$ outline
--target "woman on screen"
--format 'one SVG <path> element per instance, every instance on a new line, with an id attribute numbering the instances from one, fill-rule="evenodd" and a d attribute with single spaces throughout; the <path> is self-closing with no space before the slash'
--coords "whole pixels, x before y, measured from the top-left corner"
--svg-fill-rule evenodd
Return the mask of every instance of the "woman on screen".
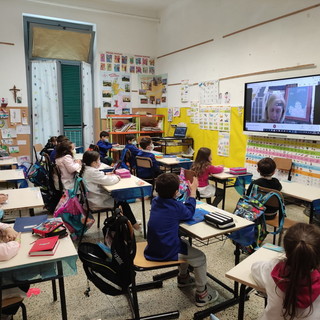
<path id="1" fill-rule="evenodd" d="M 286 110 L 285 100 L 281 94 L 271 94 L 268 99 L 266 105 L 265 112 L 265 116 L 264 118 L 266 122 L 273 123 L 283 123 L 284 121 Z"/>

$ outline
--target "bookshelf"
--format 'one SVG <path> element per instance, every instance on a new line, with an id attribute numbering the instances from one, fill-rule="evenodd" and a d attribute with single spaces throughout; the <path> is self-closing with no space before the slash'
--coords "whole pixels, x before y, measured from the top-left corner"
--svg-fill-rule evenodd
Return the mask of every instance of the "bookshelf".
<path id="1" fill-rule="evenodd" d="M 113 143 L 125 144 L 125 135 L 129 134 L 133 134 L 137 137 L 142 135 L 153 136 L 162 136 L 163 132 L 163 127 L 164 115 L 150 114 L 145 115 L 139 114 L 133 115 L 110 115 L 105 119 L 101 119 L 101 130 L 105 130 L 109 132 L 110 136 L 110 141 Z"/>

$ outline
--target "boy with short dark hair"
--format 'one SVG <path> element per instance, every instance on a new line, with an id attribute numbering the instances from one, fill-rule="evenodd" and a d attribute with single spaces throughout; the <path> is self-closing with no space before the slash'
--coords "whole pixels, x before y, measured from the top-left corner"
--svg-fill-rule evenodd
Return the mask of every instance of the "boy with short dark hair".
<path id="1" fill-rule="evenodd" d="M 281 191 L 282 187 L 281 183 L 280 182 L 277 178 L 271 176 L 275 175 L 274 174 L 276 169 L 276 164 L 274 160 L 271 158 L 267 157 L 260 160 L 257 165 L 257 170 L 260 174 L 262 176 L 258 179 L 251 182 L 247 191 L 247 195 L 250 195 L 253 185 L 254 184 L 265 188 L 274 189 L 280 191 Z M 270 220 L 274 218 L 276 215 L 276 211 L 277 211 L 274 207 L 268 206 L 267 207 L 265 212 L 265 216 L 266 220 Z"/>
<path id="2" fill-rule="evenodd" d="M 111 165 L 113 161 L 113 159 L 107 155 L 108 151 L 114 146 L 118 146 L 118 144 L 113 144 L 109 142 L 109 133 L 106 131 L 101 131 L 100 134 L 100 139 L 97 143 L 98 148 L 99 146 L 100 160 L 101 162 L 107 164 L 107 165 Z"/>
<path id="3" fill-rule="evenodd" d="M 136 163 L 135 158 L 139 152 L 140 150 L 136 147 L 137 143 L 136 138 L 134 134 L 129 134 L 125 136 L 126 143 L 125 148 L 123 151 L 123 152 L 127 152 L 128 149 L 130 152 L 130 156 L 128 159 L 129 165 L 130 163 L 130 168 L 134 168 L 136 167 Z M 122 157 L 121 157 L 123 161 L 125 160 L 126 156 L 122 154 Z"/>
<path id="4" fill-rule="evenodd" d="M 179 224 L 183 221 L 190 220 L 193 216 L 195 211 L 196 203 L 195 197 L 198 184 L 198 179 L 194 178 L 192 184 L 189 183 L 190 193 L 190 197 L 185 203 L 175 200 L 179 193 L 179 179 L 177 175 L 172 173 L 163 173 L 156 180 L 156 189 L 158 196 L 153 199 L 148 226 L 147 238 L 148 244 L 144 253 L 147 260 L 160 261 L 185 260 L 185 263 L 180 264 L 178 278 L 178 287 L 183 287 L 195 285 L 196 287 L 195 302 L 197 306 L 202 307 L 217 300 L 219 294 L 214 290 L 209 294 L 207 288 L 207 278 L 206 273 L 207 269 L 206 262 L 206 257 L 204 253 L 198 249 L 191 247 L 189 243 L 180 239 L 179 232 Z M 188 272 L 188 265 L 193 266 L 195 278 L 191 277 Z"/>
<path id="5" fill-rule="evenodd" d="M 140 142 L 140 146 L 143 150 L 139 150 L 137 156 L 146 157 L 150 158 L 152 160 L 152 164 L 153 164 L 152 168 L 147 168 L 137 167 L 137 176 L 141 178 L 149 178 L 156 177 L 162 173 L 157 162 L 155 158 L 155 156 L 152 152 L 154 148 L 153 142 L 152 142 L 151 138 L 147 137 L 146 138 L 142 138 Z"/>

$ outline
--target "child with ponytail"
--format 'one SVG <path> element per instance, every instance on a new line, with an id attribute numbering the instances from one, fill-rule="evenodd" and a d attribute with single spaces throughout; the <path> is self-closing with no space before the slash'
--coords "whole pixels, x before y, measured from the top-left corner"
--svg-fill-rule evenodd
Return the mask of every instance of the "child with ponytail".
<path id="1" fill-rule="evenodd" d="M 268 298 L 268 302 L 261 319 L 264 320 L 294 320 L 298 319 L 311 320 L 320 319 L 320 229 L 314 225 L 302 223 L 298 223 L 288 229 L 284 238 L 284 246 L 286 257 L 282 260 L 264 261 L 254 263 L 251 270 L 253 278 L 263 288 L 265 288 Z"/>
<path id="2" fill-rule="evenodd" d="M 83 155 L 82 161 L 83 165 L 79 175 L 84 178 L 88 191 L 87 198 L 91 209 L 94 210 L 113 206 L 114 202 L 113 198 L 109 194 L 103 187 L 107 185 L 113 185 L 120 181 L 121 178 L 117 175 L 112 173 L 105 173 L 99 170 L 100 164 L 100 154 L 96 151 L 86 151 Z M 121 206 L 123 214 L 128 218 L 132 225 L 134 229 L 140 232 L 141 231 L 141 227 L 137 222 L 131 209 L 128 203 L 124 201 L 116 202 L 116 207 Z"/>
<path id="3" fill-rule="evenodd" d="M 206 198 L 207 203 L 211 205 L 211 197 L 216 196 L 212 204 L 213 206 L 217 206 L 223 198 L 223 191 L 209 183 L 209 175 L 223 172 L 224 166 L 214 166 L 211 164 L 212 158 L 210 149 L 205 147 L 201 147 L 198 151 L 196 158 L 191 168 L 195 173 L 198 179 L 199 183 L 198 191 L 201 197 Z"/>

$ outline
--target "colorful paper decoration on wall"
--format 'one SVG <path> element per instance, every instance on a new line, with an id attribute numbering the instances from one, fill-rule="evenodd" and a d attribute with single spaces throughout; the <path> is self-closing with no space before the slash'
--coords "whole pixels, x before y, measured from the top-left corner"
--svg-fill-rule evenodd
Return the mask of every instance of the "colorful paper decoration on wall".
<path id="1" fill-rule="evenodd" d="M 101 91 L 101 118 L 105 118 L 109 114 L 131 114 L 131 91 L 130 74 L 128 73 L 100 71 Z"/>
<path id="2" fill-rule="evenodd" d="M 148 75 L 138 75 L 139 91 L 139 96 L 140 106 L 144 108 L 149 107 L 167 107 L 167 85 L 168 77 L 166 73 L 162 75 L 156 75 L 152 76 Z"/>
<path id="3" fill-rule="evenodd" d="M 307 185 L 318 187 L 320 187 L 320 141 L 312 141 L 293 139 L 266 137 L 250 136 L 247 143 L 246 158 L 246 166 L 248 170 L 254 174 L 254 177 L 258 177 L 256 162 L 265 157 L 281 157 L 293 159 L 293 166 L 292 181 L 301 183 Z M 281 180 L 286 180 L 288 174 L 279 171 L 278 170 L 274 176 Z"/>
<path id="4" fill-rule="evenodd" d="M 100 71 L 117 72 L 131 73 L 144 74 L 155 74 L 155 57 L 137 55 L 120 53 L 109 52 L 105 52 L 100 54 Z"/>

